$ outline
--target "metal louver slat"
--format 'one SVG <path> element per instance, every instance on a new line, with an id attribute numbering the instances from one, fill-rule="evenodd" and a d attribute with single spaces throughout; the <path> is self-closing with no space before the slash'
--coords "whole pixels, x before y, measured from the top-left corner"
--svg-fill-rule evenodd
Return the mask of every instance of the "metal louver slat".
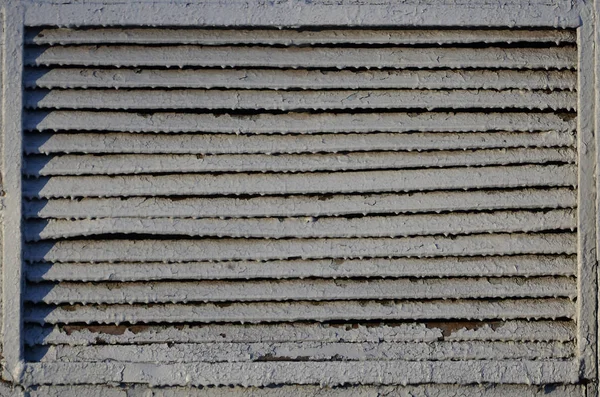
<path id="1" fill-rule="evenodd" d="M 577 36 L 573 29 L 284 29 L 92 27 L 87 29 L 46 26 L 25 29 L 22 177 L 24 288 L 25 383 L 43 383 L 48 372 L 63 382 L 139 382 L 159 385 L 382 384 L 415 383 L 572 383 L 578 378 L 578 204 L 579 181 Z"/>
<path id="2" fill-rule="evenodd" d="M 548 163 L 576 163 L 576 151 L 569 148 L 544 148 L 538 149 L 516 148 L 508 149 L 438 152 L 421 152 L 403 153 L 387 152 L 367 153 L 279 155 L 231 155 L 209 156 L 187 155 L 106 155 L 102 157 L 90 155 L 68 155 L 29 157 L 23 171 L 26 176 L 79 175 L 97 175 L 209 172 L 296 172 L 395 169 L 429 167 L 470 166 Z"/>
<path id="3" fill-rule="evenodd" d="M 315 280 L 308 285 L 304 280 L 230 282 L 207 281 L 201 282 L 151 282 L 122 284 L 117 283 L 91 284 L 70 283 L 64 282 L 57 286 L 42 283 L 30 286 L 27 301 L 58 304 L 71 302 L 94 303 L 182 302 L 256 301 L 319 300 L 386 299 L 502 298 L 509 297 L 576 297 L 576 288 L 574 280 L 569 278 L 545 277 L 526 279 L 516 278 L 507 280 L 501 279 L 495 280 L 479 279 L 467 280 L 450 278 L 446 280 L 428 279 L 418 281 L 401 279 L 357 281 L 351 280 Z"/>
<path id="4" fill-rule="evenodd" d="M 576 208 L 576 190 L 569 188 L 545 188 L 535 189 L 527 188 L 495 191 L 441 191 L 411 193 L 343 195 L 300 195 L 247 197 L 241 198 L 219 197 L 197 197 L 189 198 L 155 197 L 84 198 L 75 201 L 70 199 L 28 200 L 25 210 L 25 218 L 56 219 L 109 218 L 146 217 L 150 218 L 231 218 L 293 216 L 335 216 L 371 213 L 379 214 L 417 213 L 479 210 Z"/>
<path id="5" fill-rule="evenodd" d="M 44 348 L 32 349 L 30 359 L 42 362 L 89 362 L 118 361 L 122 353 L 130 356 L 134 362 L 148 363 L 157 361 L 164 362 L 197 362 L 200 356 L 204 362 L 245 362 L 248 355 L 279 359 L 295 360 L 309 356 L 311 360 L 318 361 L 328 360 L 341 361 L 389 361 L 398 360 L 415 361 L 438 360 L 525 359 L 540 359 L 563 358 L 567 359 L 573 355 L 574 347 L 572 343 L 523 342 L 519 344 L 500 342 L 434 342 L 427 344 L 401 343 L 322 343 L 299 342 L 295 343 L 266 344 L 262 343 L 240 344 L 219 343 L 191 344 L 179 344 L 170 348 L 168 344 L 157 344 L 153 346 L 103 346 L 87 347 L 53 346 L 48 349 Z"/>
<path id="6" fill-rule="evenodd" d="M 62 324 L 95 322 L 103 324 L 116 323 L 155 323 L 160 322 L 171 323 L 194 322 L 202 323 L 219 322 L 240 322 L 257 323 L 261 322 L 328 321 L 368 320 L 373 318 L 381 320 L 400 320 L 451 319 L 458 318 L 480 320 L 522 319 L 541 318 L 545 319 L 564 318 L 573 318 L 575 314 L 575 306 L 572 300 L 561 298 L 551 299 L 505 299 L 498 301 L 446 300 L 408 301 L 398 300 L 390 301 L 386 300 L 365 302 L 357 301 L 326 301 L 317 303 L 300 301 L 278 302 L 215 304 L 208 304 L 104 305 L 69 305 L 56 307 L 40 304 L 28 306 L 24 312 L 25 321 L 41 324 Z"/>
<path id="7" fill-rule="evenodd" d="M 398 384 L 398 379 L 406 380 L 406 384 L 450 383 L 448 379 L 452 373 L 452 383 L 464 384 L 489 383 L 502 383 L 506 381 L 506 368 L 511 368 L 510 374 L 515 383 L 528 384 L 551 384 L 563 382 L 575 383 L 579 377 L 571 360 L 493 360 L 393 361 L 362 361 L 359 366 L 353 361 L 323 361 L 319 362 L 301 361 L 225 363 L 127 363 L 121 362 L 79 363 L 50 362 L 31 365 L 31 370 L 24 375 L 26 384 L 37 384 L 48 378 L 47 373 L 53 373 L 67 383 L 149 383 L 153 382 L 163 385 L 198 386 L 207 384 L 223 386 L 234 384 L 245 386 L 262 386 L 266 382 L 281 384 L 311 385 L 316 384 L 325 377 L 332 384 Z M 190 379 L 186 374 L 202 374 L 202 379 L 196 378 Z M 264 374 L 268 374 L 268 380 L 264 379 Z"/>
<path id="8" fill-rule="evenodd" d="M 549 234 L 540 233 L 486 234 L 451 236 L 427 236 L 396 238 L 358 238 L 354 239 L 340 238 L 292 239 L 238 239 L 234 238 L 158 240 L 144 239 L 87 240 L 75 239 L 31 243 L 24 259 L 30 262 L 44 261 L 67 262 L 89 262 L 112 261 L 117 262 L 150 261 L 241 260 L 263 260 L 297 258 L 317 258 L 409 257 L 499 255 L 536 254 L 576 254 L 575 233 L 562 232 Z"/>
<path id="9" fill-rule="evenodd" d="M 413 48 L 409 47 L 391 48 L 314 48 L 292 47 L 285 48 L 228 46 L 218 47 L 190 46 L 141 46 L 137 45 L 89 46 L 80 46 L 57 46 L 33 48 L 25 54 L 24 63 L 29 66 L 45 66 L 54 65 L 139 67 L 148 66 L 182 67 L 186 66 L 207 67 L 263 67 L 294 68 L 298 67 L 319 68 L 462 68 L 468 59 L 468 67 L 491 68 L 534 69 L 541 68 L 576 69 L 576 56 L 575 47 L 569 46 L 542 48 L 448 48 L 443 47 Z"/>
<path id="10" fill-rule="evenodd" d="M 554 276 L 576 276 L 576 256 L 548 256 L 540 255 L 530 256 L 522 255 L 485 258 L 454 257 L 434 258 L 399 258 L 391 259 L 375 258 L 363 259 L 283 260 L 267 262 L 245 261 L 197 262 L 166 263 L 160 262 L 80 263 L 54 263 L 38 262 L 27 269 L 27 279 L 34 282 L 49 281 L 106 281 L 193 280 L 244 279 L 271 278 L 277 279 L 314 277 L 333 278 L 372 277 L 436 277 L 487 276 L 491 277 L 510 276 L 523 276 L 528 277 L 549 275 Z"/>
<path id="11" fill-rule="evenodd" d="M 540 132 L 514 132 L 500 131 L 492 133 L 418 133 L 400 134 L 396 133 L 342 134 L 267 135 L 183 134 L 144 134 L 104 133 L 100 135 L 88 133 L 42 133 L 28 134 L 24 148 L 26 153 L 83 153 L 104 154 L 125 153 L 148 154 L 164 153 L 171 154 L 258 154 L 350 152 L 359 151 L 411 151 L 494 148 L 545 147 L 557 147 L 575 145 L 575 137 L 573 132 L 544 131 Z"/>
<path id="12" fill-rule="evenodd" d="M 577 73 L 569 70 L 512 70 L 508 69 L 490 70 L 482 69 L 440 70 L 430 69 L 414 70 L 410 69 L 396 70 L 339 70 L 259 69 L 166 69 L 107 69 L 85 68 L 44 68 L 27 68 L 24 72 L 24 85 L 28 88 L 46 88 L 50 89 L 69 88 L 185 88 L 189 89 L 206 88 L 250 89 L 470 89 L 498 89 L 555 90 L 575 90 Z"/>
<path id="13" fill-rule="evenodd" d="M 573 321 L 543 320 L 536 321 L 518 320 L 498 322 L 473 322 L 466 321 L 444 322 L 413 322 L 382 324 L 376 327 L 368 325 L 356 324 L 350 327 L 344 324 L 269 323 L 242 325 L 230 324 L 186 325 L 172 328 L 159 325 L 93 325 L 71 325 L 59 328 L 32 324 L 25 332 L 25 343 L 30 346 L 41 345 L 59 345 L 86 346 L 97 342 L 99 338 L 111 345 L 163 343 L 266 343 L 311 342 L 433 342 L 442 339 L 449 341 L 518 341 L 567 342 L 575 340 L 575 325 Z"/>
<path id="14" fill-rule="evenodd" d="M 508 43 L 524 42 L 529 43 L 576 43 L 576 35 L 570 30 L 547 29 L 531 30 L 509 30 L 505 29 L 471 30 L 361 30 L 345 29 L 312 31 L 244 29 L 218 29 L 213 30 L 195 29 L 154 29 L 150 28 L 138 29 L 133 28 L 123 29 L 108 28 L 79 30 L 75 29 L 53 29 L 31 29 L 25 36 L 25 43 L 41 45 L 98 44 L 112 43 L 131 44 L 191 44 L 214 45 L 237 43 L 277 45 L 328 44 L 427 44 Z"/>
<path id="15" fill-rule="evenodd" d="M 441 234 L 460 234 L 545 231 L 551 228 L 555 230 L 574 230 L 576 226 L 575 212 L 571 210 L 554 210 L 545 212 L 503 211 L 479 214 L 458 214 L 397 216 L 393 215 L 345 219 L 344 217 L 312 219 L 297 218 L 277 219 L 239 219 L 234 220 L 208 219 L 184 219 L 172 220 L 163 218 L 159 219 L 110 218 L 90 220 L 69 220 L 31 221 L 26 224 L 25 241 L 32 241 L 73 237 L 114 234 L 141 234 L 171 236 L 194 236 L 283 238 L 366 237 L 434 235 Z"/>
<path id="16" fill-rule="evenodd" d="M 387 113 L 372 112 L 355 114 L 351 113 L 294 113 L 278 114 L 260 113 L 252 115 L 197 113 L 179 113 L 161 112 L 147 113 L 54 110 L 25 112 L 24 130 L 31 131 L 83 130 L 142 132 L 191 133 L 208 132 L 228 134 L 301 134 L 322 133 L 423 132 L 447 132 L 512 131 L 546 131 L 567 132 L 575 130 L 575 120 L 571 117 L 564 117 L 560 114 L 532 112 L 517 112 L 513 113 L 499 112 L 486 113 L 478 112 L 468 112 L 449 113 L 445 112 Z"/>
<path id="17" fill-rule="evenodd" d="M 534 165 L 494 167 L 393 170 L 376 170 L 371 172 L 309 173 L 270 173 L 184 174 L 166 174 L 113 176 L 66 176 L 44 177 L 24 181 L 23 193 L 26 198 L 79 197 L 151 196 L 222 195 L 280 195 L 295 194 L 400 192 L 434 190 L 449 190 L 487 188 L 550 187 L 576 187 L 576 167 L 572 165 L 545 165 Z"/>
<path id="18" fill-rule="evenodd" d="M 377 90 L 279 91 L 231 90 L 196 90 L 192 89 L 180 90 L 88 90 L 33 90 L 26 96 L 24 107 L 37 109 L 52 108 L 61 109 L 195 109 L 199 108 L 213 110 L 225 109 L 236 110 L 367 109 L 426 109 L 447 108 L 449 103 L 453 109 L 487 108 L 559 109 L 574 110 L 576 93 L 568 91 L 554 91 L 550 92 L 510 90 L 499 91 L 473 90 L 436 91 L 430 90 Z"/>

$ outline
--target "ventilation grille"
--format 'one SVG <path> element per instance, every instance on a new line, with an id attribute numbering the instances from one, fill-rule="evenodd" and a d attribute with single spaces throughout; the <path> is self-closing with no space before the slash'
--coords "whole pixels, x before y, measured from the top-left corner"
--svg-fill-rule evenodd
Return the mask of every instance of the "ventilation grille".
<path id="1" fill-rule="evenodd" d="M 81 373 L 87 380 L 123 381 L 120 364 L 132 365 L 128 380 L 162 384 L 379 383 L 460 382 L 559 383 L 573 378 L 576 282 L 576 50 L 573 30 L 325 30 L 47 29 L 26 31 L 24 170 L 23 189 L 26 250 L 26 357 L 40 373 L 82 371 L 81 361 L 104 368 L 102 375 Z"/>

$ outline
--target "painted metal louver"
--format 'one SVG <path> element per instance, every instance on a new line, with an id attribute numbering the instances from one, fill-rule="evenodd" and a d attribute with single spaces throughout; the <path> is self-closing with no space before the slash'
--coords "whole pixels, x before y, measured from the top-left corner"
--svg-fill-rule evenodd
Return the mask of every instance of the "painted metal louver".
<path id="1" fill-rule="evenodd" d="M 577 256 L 576 39 L 572 30 L 285 30 L 105 28 L 63 29 L 51 28 L 25 30 L 23 196 L 26 285 L 24 299 L 26 379 L 31 383 L 70 381 L 218 385 L 383 383 L 568 383 L 578 381 L 576 328 Z"/>

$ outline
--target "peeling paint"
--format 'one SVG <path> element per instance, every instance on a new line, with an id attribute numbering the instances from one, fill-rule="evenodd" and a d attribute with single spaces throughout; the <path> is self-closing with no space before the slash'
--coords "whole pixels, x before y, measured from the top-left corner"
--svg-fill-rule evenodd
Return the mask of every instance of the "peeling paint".
<path id="1" fill-rule="evenodd" d="M 360 29 L 62 28 L 65 16 L 76 9 L 86 16 L 85 26 L 95 20 L 97 12 L 109 25 L 119 21 L 108 8 L 65 2 L 42 29 L 26 28 L 23 79 L 23 223 L 24 292 L 21 294 L 25 366 L 12 369 L 31 396 L 55 390 L 40 385 L 69 384 L 68 394 L 93 389 L 73 385 L 142 383 L 146 386 L 405 385 L 439 383 L 549 384 L 556 390 L 507 386 L 507 396 L 559 392 L 576 396 L 581 390 L 564 384 L 580 382 L 581 120 L 577 114 L 584 105 L 578 83 L 577 31 L 551 29 L 410 29 L 366 28 L 370 24 L 342 15 L 344 26 L 353 21 L 367 24 Z M 385 394 L 452 395 L 452 387 L 387 388 Z M 39 24 L 37 13 L 49 3 L 30 4 L 24 15 L 30 26 Z M 138 387 L 111 390 L 128 396 L 148 391 Z M 310 389 L 314 394 L 332 395 L 336 389 Z M 327 6 L 323 1 L 308 2 L 309 10 Z M 193 13 L 198 5 L 173 2 Z M 279 8 L 284 2 L 261 3 L 261 7 Z"/>

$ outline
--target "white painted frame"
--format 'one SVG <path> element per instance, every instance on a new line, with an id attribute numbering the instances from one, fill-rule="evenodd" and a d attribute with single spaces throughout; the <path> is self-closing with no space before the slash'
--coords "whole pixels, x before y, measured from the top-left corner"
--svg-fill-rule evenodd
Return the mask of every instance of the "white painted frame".
<path id="1" fill-rule="evenodd" d="M 5 6 L 2 12 L 4 35 L 3 39 L 2 72 L 2 179 L 5 196 L 4 201 L 2 232 L 2 304 L 2 343 L 5 366 L 3 377 L 8 380 L 19 382 L 24 367 L 22 329 L 22 288 L 23 284 L 22 275 L 21 200 L 22 133 L 22 75 L 23 33 L 24 29 L 23 18 L 23 9 L 19 6 Z"/>
<path id="2" fill-rule="evenodd" d="M 136 26 L 321 26 L 442 27 L 474 26 L 487 27 L 549 27 L 574 28 L 578 29 L 579 61 L 578 104 L 579 194 L 578 217 L 578 349 L 579 357 L 557 372 L 568 373 L 572 382 L 589 381 L 588 395 L 596 395 L 597 365 L 597 258 L 598 236 L 597 171 L 598 160 L 596 147 L 600 142 L 600 118 L 595 117 L 597 104 L 600 100 L 600 84 L 595 77 L 600 74 L 600 45 L 600 33 L 595 30 L 594 21 L 600 17 L 600 4 L 596 5 L 587 0 L 279 0 L 246 0 L 146 1 L 86 0 L 74 2 L 67 0 L 4 0 L 2 7 L 3 22 L 2 159 L 2 178 L 4 191 L 3 252 L 3 299 L 2 304 L 4 379 L 20 384 L 58 381 L 59 376 L 49 368 L 43 369 L 23 361 L 22 318 L 22 282 L 21 234 L 21 147 L 22 143 L 21 114 L 22 89 L 21 79 L 24 26 L 102 26 L 121 25 Z M 135 367 L 139 364 L 99 363 L 94 369 L 63 365 L 62 374 L 70 374 L 64 381 L 83 379 L 91 383 L 114 382 L 139 382 L 185 384 L 186 380 L 173 377 L 177 372 L 198 373 L 217 379 L 216 368 L 205 365 L 176 365 L 159 369 L 147 378 L 140 377 Z M 444 365 L 462 377 L 456 381 L 467 383 L 490 382 L 526 383 L 528 363 L 521 362 L 522 368 L 512 371 L 509 379 L 493 373 L 493 368 L 480 363 L 480 376 L 460 362 L 443 364 L 425 362 L 421 364 L 400 363 L 384 371 L 391 379 L 402 374 L 403 382 L 439 382 L 425 373 Z M 241 380 L 247 373 L 237 373 Z M 550 373 L 547 380 L 551 384 L 553 379 Z"/>

